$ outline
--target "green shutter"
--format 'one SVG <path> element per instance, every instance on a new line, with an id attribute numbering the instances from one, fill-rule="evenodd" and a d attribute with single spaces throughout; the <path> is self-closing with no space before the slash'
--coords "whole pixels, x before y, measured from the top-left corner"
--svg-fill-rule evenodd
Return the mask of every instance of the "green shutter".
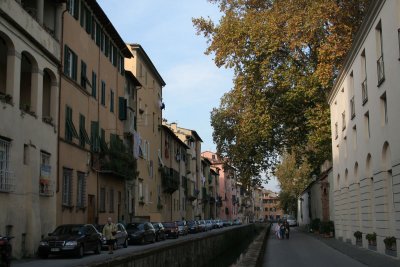
<path id="1" fill-rule="evenodd" d="M 92 95 L 96 100 L 97 94 L 97 76 L 95 72 L 93 70 L 92 73 Z"/>
<path id="2" fill-rule="evenodd" d="M 91 124 L 91 150 L 95 152 L 98 152 L 99 150 L 99 122 L 97 121 L 92 121 Z"/>
<path id="3" fill-rule="evenodd" d="M 69 49 L 67 45 L 65 45 L 64 48 L 64 74 L 68 76 L 69 76 L 70 70 L 69 71 L 70 61 L 70 54 Z"/>
<path id="4" fill-rule="evenodd" d="M 122 121 L 127 119 L 127 99 L 126 99 L 123 97 L 119 97 L 119 119 Z"/>
<path id="5" fill-rule="evenodd" d="M 89 34 L 91 34 L 92 28 L 92 17 L 91 12 L 87 7 L 86 9 L 86 32 Z"/>
<path id="6" fill-rule="evenodd" d="M 74 12 L 73 17 L 74 15 L 75 19 L 78 19 L 79 17 L 79 0 L 71 0 L 69 1 L 74 1 L 74 5 L 73 7 L 74 9 L 73 14 Z"/>
<path id="7" fill-rule="evenodd" d="M 77 55 L 71 51 L 70 51 L 72 55 L 72 79 L 76 81 L 77 81 Z"/>
<path id="8" fill-rule="evenodd" d="M 85 9 L 84 3 L 82 0 L 80 7 L 80 24 L 83 28 L 84 27 L 85 13 L 86 7 Z"/>
<path id="9" fill-rule="evenodd" d="M 86 89 L 86 82 L 87 78 L 86 76 L 87 68 L 86 64 L 82 59 L 81 62 L 81 86 Z"/>
<path id="10" fill-rule="evenodd" d="M 113 90 L 110 90 L 110 112 L 114 112 L 114 94 Z"/>

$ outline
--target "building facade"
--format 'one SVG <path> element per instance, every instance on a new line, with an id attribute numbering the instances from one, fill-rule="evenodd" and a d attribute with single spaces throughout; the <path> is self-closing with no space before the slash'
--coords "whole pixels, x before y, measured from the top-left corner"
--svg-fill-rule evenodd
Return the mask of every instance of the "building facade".
<path id="1" fill-rule="evenodd" d="M 279 204 L 279 194 L 275 192 L 273 192 L 269 190 L 263 189 L 263 201 L 262 199 L 263 205 L 262 209 L 263 213 L 263 218 L 265 218 L 265 220 L 276 221 L 274 220 L 279 220 L 283 218 L 284 212 L 281 208 Z"/>
<path id="2" fill-rule="evenodd" d="M 64 5 L 50 1 L 32 1 L 28 3 L 14 0 L 6 0 L 0 2 L 0 147 L 0 226 L 0 233 L 16 237 L 12 241 L 14 257 L 19 258 L 34 255 L 42 234 L 55 227 L 56 200 L 55 196 L 57 171 L 57 149 L 59 82 L 61 23 L 61 15 Z"/>
<path id="3" fill-rule="evenodd" d="M 400 141 L 398 117 L 400 113 L 400 107 L 397 102 L 400 98 L 400 91 L 398 90 L 400 65 L 398 60 L 399 56 L 399 21 L 400 1 L 380 1 L 371 1 L 370 8 L 360 28 L 329 97 L 331 116 L 333 162 L 335 231 L 337 238 L 355 243 L 354 232 L 359 231 L 363 232 L 362 245 L 368 247 L 366 236 L 375 232 L 377 236 L 375 249 L 383 254 L 385 250 L 384 238 L 394 236 L 399 243 L 400 233 Z M 397 244 L 397 255 L 399 255 L 400 246 Z"/>
<path id="4" fill-rule="evenodd" d="M 157 206 L 158 198 L 161 193 L 161 172 L 158 167 L 162 148 L 161 140 L 162 120 L 162 111 L 165 107 L 162 101 L 162 89 L 166 84 L 142 46 L 138 44 L 128 44 L 127 46 L 134 57 L 125 61 L 125 68 L 133 73 L 140 83 L 141 87 L 137 93 L 137 127 L 139 150 L 139 156 L 137 161 L 138 177 L 135 181 L 134 190 L 133 217 L 137 217 L 154 221 L 161 221 L 161 213 Z"/>

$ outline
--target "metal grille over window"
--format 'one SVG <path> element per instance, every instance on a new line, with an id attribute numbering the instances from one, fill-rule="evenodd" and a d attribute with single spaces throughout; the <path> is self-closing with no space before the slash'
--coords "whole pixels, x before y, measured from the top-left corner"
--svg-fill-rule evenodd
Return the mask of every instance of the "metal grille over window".
<path id="1" fill-rule="evenodd" d="M 41 152 L 41 162 L 40 169 L 39 190 L 39 194 L 42 196 L 53 196 L 54 192 L 53 187 L 53 183 L 51 180 L 51 171 L 50 158 L 50 154 L 44 153 L 46 152 Z"/>
<path id="2" fill-rule="evenodd" d="M 381 55 L 377 61 L 377 67 L 378 81 L 378 85 L 379 85 L 383 82 L 385 78 L 384 71 L 384 64 L 383 55 Z"/>
<path id="3" fill-rule="evenodd" d="M 0 138 L 0 192 L 11 192 L 14 190 L 15 184 L 15 180 L 14 173 L 9 169 L 10 167 L 9 159 L 10 157 L 10 146 L 11 146 L 10 142 L 4 139 Z"/>
<path id="4" fill-rule="evenodd" d="M 362 96 L 363 104 L 365 104 L 368 100 L 367 82 L 367 79 L 365 79 L 362 83 L 361 85 L 362 89 Z"/>
<path id="5" fill-rule="evenodd" d="M 79 208 L 85 208 L 86 206 L 86 197 L 85 199 L 86 193 L 86 177 L 85 173 L 81 172 L 77 172 L 77 202 L 76 206 Z"/>
<path id="6" fill-rule="evenodd" d="M 355 101 L 354 96 L 353 96 L 350 101 L 351 117 L 352 120 L 355 116 Z"/>
<path id="7" fill-rule="evenodd" d="M 68 207 L 72 207 L 72 177 L 73 173 L 71 169 L 64 168 L 63 171 L 63 179 L 62 198 L 62 205 Z"/>

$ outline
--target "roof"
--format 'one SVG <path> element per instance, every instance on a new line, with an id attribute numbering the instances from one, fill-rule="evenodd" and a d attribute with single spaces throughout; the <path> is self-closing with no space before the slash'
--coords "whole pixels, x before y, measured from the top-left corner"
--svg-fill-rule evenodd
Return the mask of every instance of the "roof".
<path id="1" fill-rule="evenodd" d="M 193 134 L 196 138 L 197 139 L 201 141 L 202 143 L 203 141 L 196 131 L 195 130 L 191 130 L 192 136 Z"/>
<path id="2" fill-rule="evenodd" d="M 164 125 L 162 125 L 163 130 L 164 129 L 178 141 L 178 143 L 182 144 L 185 148 L 186 146 L 186 149 L 190 149 L 190 147 L 175 135 L 175 134 L 168 126 Z"/>
<path id="3" fill-rule="evenodd" d="M 131 71 L 125 70 L 125 75 L 132 80 L 135 86 L 142 86 L 141 84 L 135 76 Z"/>
<path id="4" fill-rule="evenodd" d="M 161 83 L 162 87 L 166 85 L 165 81 L 163 79 L 156 68 L 147 54 L 140 44 L 139 44 L 132 43 L 127 45 L 130 47 L 134 50 L 139 52 L 144 59 L 145 61 L 156 76 L 159 82 Z"/>
<path id="5" fill-rule="evenodd" d="M 95 14 L 96 17 L 109 35 L 114 42 L 121 51 L 125 58 L 132 58 L 133 56 L 131 52 L 128 47 L 126 47 L 125 43 L 105 13 L 97 2 L 96 0 L 86 0 L 87 5 L 92 9 Z"/>

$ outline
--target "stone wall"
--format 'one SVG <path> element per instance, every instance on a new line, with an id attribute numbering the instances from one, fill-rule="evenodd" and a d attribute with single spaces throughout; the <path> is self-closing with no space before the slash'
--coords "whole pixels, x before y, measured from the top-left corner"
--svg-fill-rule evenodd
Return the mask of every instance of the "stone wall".
<path id="1" fill-rule="evenodd" d="M 177 240 L 177 242 L 166 244 L 161 247 L 150 248 L 119 257 L 114 258 L 106 262 L 92 263 L 86 267 L 154 267 L 158 266 L 179 267 L 189 266 L 194 267 L 200 267 L 205 266 L 211 260 L 217 257 L 245 240 L 254 238 L 259 232 L 259 228 L 254 224 L 249 224 L 222 231 L 212 232 L 206 237 L 200 236 L 187 240 Z"/>

